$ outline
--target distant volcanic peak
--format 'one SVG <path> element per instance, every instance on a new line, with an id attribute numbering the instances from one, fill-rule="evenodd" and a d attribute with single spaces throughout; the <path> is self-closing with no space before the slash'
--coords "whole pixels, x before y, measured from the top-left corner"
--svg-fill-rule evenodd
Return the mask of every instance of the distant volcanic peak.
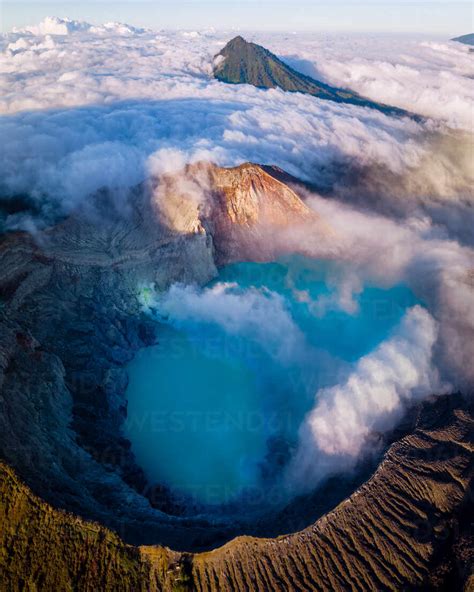
<path id="1" fill-rule="evenodd" d="M 265 48 L 252 42 L 248 42 L 240 36 L 231 40 L 218 55 L 226 59 L 220 61 L 215 68 L 214 74 L 217 79 L 234 84 L 245 83 L 262 88 L 280 88 L 284 90 L 305 92 L 311 94 L 317 94 L 324 91 L 326 86 L 322 83 L 318 83 L 294 70 Z"/>
<path id="2" fill-rule="evenodd" d="M 453 38 L 452 41 L 456 41 L 465 44 L 474 46 L 474 33 L 470 33 L 464 35 Z"/>
<path id="3" fill-rule="evenodd" d="M 258 47 L 254 44 L 246 41 L 242 36 L 239 35 L 230 40 L 226 46 L 227 49 L 232 49 L 240 47 L 251 46 L 253 46 Z"/>
<path id="4" fill-rule="evenodd" d="M 259 88 L 279 88 L 285 91 L 305 93 L 323 99 L 373 108 L 392 115 L 408 115 L 406 111 L 368 100 L 351 91 L 334 87 L 311 78 L 293 69 L 264 47 L 251 42 L 247 42 L 242 36 L 236 36 L 215 56 L 214 77 L 220 81 L 235 84 L 249 84 Z"/>

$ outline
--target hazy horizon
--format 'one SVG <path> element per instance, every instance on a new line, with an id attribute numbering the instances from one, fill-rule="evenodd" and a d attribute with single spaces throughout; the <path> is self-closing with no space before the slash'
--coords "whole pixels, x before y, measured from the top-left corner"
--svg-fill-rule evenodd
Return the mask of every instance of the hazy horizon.
<path id="1" fill-rule="evenodd" d="M 202 29 L 213 28 L 222 30 L 323 32 L 420 33 L 451 37 L 470 32 L 473 28 L 473 11 L 471 2 L 428 1 L 386 0 L 359 3 L 354 0 L 335 0 L 331 2 L 307 2 L 299 0 L 289 5 L 281 0 L 222 0 L 218 1 L 180 0 L 173 2 L 157 0 L 141 0 L 137 2 L 113 2 L 109 0 L 79 2 L 72 0 L 54 0 L 49 2 L 31 0 L 13 2 L 2 2 L 0 9 L 2 32 L 8 32 L 13 28 L 36 24 L 47 16 L 65 17 L 97 24 L 109 21 L 125 22 L 132 25 L 157 29 Z"/>

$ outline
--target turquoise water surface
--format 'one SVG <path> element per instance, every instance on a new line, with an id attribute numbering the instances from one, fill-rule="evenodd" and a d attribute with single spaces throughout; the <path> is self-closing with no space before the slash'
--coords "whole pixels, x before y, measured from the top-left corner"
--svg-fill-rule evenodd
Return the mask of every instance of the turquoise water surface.
<path id="1" fill-rule="evenodd" d="M 140 351 L 129 366 L 128 413 L 125 431 L 137 460 L 151 482 L 165 484 L 174 492 L 206 505 L 223 504 L 259 493 L 263 502 L 262 491 L 276 483 L 297 441 L 298 429 L 306 414 L 313 406 L 317 389 L 340 382 L 356 361 L 388 337 L 407 309 L 418 302 L 407 286 L 378 287 L 366 282 L 362 285 L 352 271 L 338 265 L 294 257 L 277 263 L 239 263 L 223 268 L 217 280 L 204 289 L 196 289 L 197 300 L 208 290 L 218 291 L 202 318 L 161 312 L 159 303 L 154 313 L 160 323 L 158 344 Z M 244 318 L 232 317 L 232 323 L 223 323 L 218 313 L 222 291 L 244 298 L 249 291 L 261 298 L 277 298 L 279 313 L 289 320 L 280 334 L 278 321 L 270 305 L 268 314 L 258 318 L 258 325 L 249 321 L 254 309 L 248 310 Z M 284 357 L 274 355 L 274 350 L 265 343 L 268 334 L 274 340 L 291 343 Z M 175 305 L 186 307 L 177 292 Z"/>

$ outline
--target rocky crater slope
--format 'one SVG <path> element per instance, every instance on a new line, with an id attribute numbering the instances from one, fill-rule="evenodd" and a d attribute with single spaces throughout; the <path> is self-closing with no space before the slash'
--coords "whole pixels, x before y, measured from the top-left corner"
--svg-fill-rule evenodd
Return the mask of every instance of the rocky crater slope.
<path id="1" fill-rule="evenodd" d="M 329 226 L 312 211 L 290 187 L 277 178 L 278 171 L 248 163 L 232 168 L 222 168 L 209 163 L 196 163 L 177 173 L 165 175 L 156 181 L 154 192 L 154 202 L 160 217 L 171 232 L 185 233 L 206 232 L 212 236 L 218 264 L 241 260 L 269 260 L 288 250 L 289 231 L 314 232 L 324 238 L 330 231 Z"/>
<path id="2" fill-rule="evenodd" d="M 332 511 L 301 532 L 274 539 L 239 538 L 210 553 L 197 554 L 177 553 L 162 547 L 134 547 L 123 543 L 120 538 L 103 527 L 54 509 L 31 492 L 5 464 L 0 465 L 0 519 L 3 527 L 0 531 L 0 588 L 14 592 L 25 589 L 50 590 L 132 590 L 137 591 L 208 590 L 374 590 L 472 590 L 474 585 L 472 512 L 473 452 L 473 410 L 462 397 L 454 396 L 434 398 L 419 408 L 413 432 L 392 445 L 373 477 Z"/>
<path id="3" fill-rule="evenodd" d="M 290 222 L 323 233 L 331 231 L 277 175 L 250 163 L 230 170 L 202 163 L 138 189 L 118 206 L 104 193 L 97 195 L 93 203 L 37 234 L 13 233 L 2 235 L 0 247 L 0 445 L 1 469 L 0 590 L 85 590 L 280 590 L 410 589 L 426 584 L 468 586 L 473 547 L 469 532 L 473 434 L 472 409 L 461 396 L 435 398 L 414 411 L 372 478 L 338 506 L 361 482 L 332 482 L 331 495 L 323 493 L 297 500 L 281 519 L 281 532 L 301 531 L 278 539 L 239 538 L 212 552 L 201 554 L 178 552 L 213 548 L 242 532 L 260 534 L 259 528 L 196 516 L 179 506 L 165 488 L 148 484 L 120 430 L 128 409 L 124 395 L 128 379 L 124 367 L 138 349 L 159 340 L 156 326 L 141 312 L 138 297 L 143 287 L 152 283 L 162 290 L 175 281 L 205 283 L 216 275 L 216 264 L 256 255 L 270 233 L 278 237 L 261 257 L 274 257 L 287 241 L 278 242 Z"/>
<path id="4" fill-rule="evenodd" d="M 171 528 L 167 517 L 159 508 L 167 502 L 158 495 L 155 511 L 146 497 L 147 484 L 140 469 L 136 465 L 121 431 L 126 412 L 125 390 L 128 378 L 123 368 L 139 348 L 155 342 L 155 326 L 141 313 L 138 298 L 142 285 L 152 282 L 164 289 L 173 281 L 208 282 L 217 273 L 213 258 L 212 238 L 204 234 L 188 236 L 171 235 L 158 226 L 145 205 L 131 199 L 124 212 L 113 212 L 104 195 L 105 203 L 99 203 L 96 211 L 78 212 L 54 227 L 36 235 L 12 234 L 4 236 L 0 248 L 1 277 L 0 281 L 1 307 L 0 383 L 2 395 L 0 417 L 0 449 L 2 458 L 15 467 L 35 492 L 52 504 L 98 520 L 120 530 L 127 539 L 141 532 L 145 520 L 153 528 Z"/>

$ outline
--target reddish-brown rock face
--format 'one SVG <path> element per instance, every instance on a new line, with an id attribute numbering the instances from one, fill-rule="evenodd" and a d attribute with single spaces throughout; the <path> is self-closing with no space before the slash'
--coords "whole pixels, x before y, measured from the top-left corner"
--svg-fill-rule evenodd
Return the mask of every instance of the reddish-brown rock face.
<path id="1" fill-rule="evenodd" d="M 162 219 L 171 231 L 185 234 L 206 231 L 212 235 L 219 263 L 242 259 L 265 260 L 284 252 L 287 240 L 285 229 L 311 225 L 316 232 L 327 232 L 317 214 L 309 208 L 293 190 L 255 164 L 248 163 L 232 168 L 222 168 L 209 163 L 197 163 L 186 167 L 184 171 L 177 174 L 163 176 L 159 181 L 154 196 Z"/>

